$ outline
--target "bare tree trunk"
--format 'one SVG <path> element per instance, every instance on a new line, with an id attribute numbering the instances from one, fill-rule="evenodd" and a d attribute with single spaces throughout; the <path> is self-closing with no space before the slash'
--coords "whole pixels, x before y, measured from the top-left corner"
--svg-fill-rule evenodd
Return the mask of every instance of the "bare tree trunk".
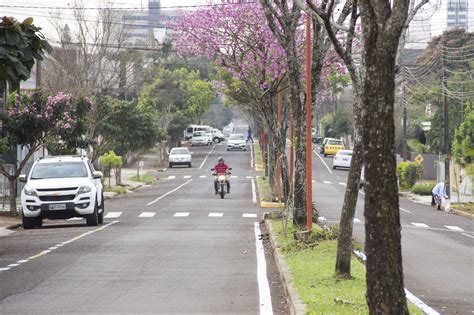
<path id="1" fill-rule="evenodd" d="M 12 177 L 6 177 L 8 178 L 9 186 L 9 196 L 10 212 L 12 215 L 16 215 L 17 211 L 17 205 L 16 200 L 17 192 L 16 177 L 10 176 Z"/>
<path id="2" fill-rule="evenodd" d="M 395 128 L 393 119 L 395 84 L 395 59 L 400 35 L 407 17 L 409 0 L 395 1 L 391 9 L 389 0 L 374 2 L 367 0 L 359 0 L 360 7 L 364 47 L 362 61 L 364 68 L 364 76 L 362 86 L 363 122 L 362 126 L 363 154 L 365 169 L 365 207 L 364 212 L 366 241 L 365 248 L 367 259 L 366 267 L 367 299 L 370 314 L 409 314 L 405 295 L 404 286 L 401 243 L 401 230 L 399 210 L 398 190 L 396 176 L 395 141 Z"/>

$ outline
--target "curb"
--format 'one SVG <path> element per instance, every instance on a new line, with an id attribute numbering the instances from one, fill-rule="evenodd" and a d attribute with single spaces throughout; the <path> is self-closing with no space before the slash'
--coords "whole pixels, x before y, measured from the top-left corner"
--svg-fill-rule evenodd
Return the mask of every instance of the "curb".
<path id="1" fill-rule="evenodd" d="M 270 244 L 273 249 L 273 253 L 275 260 L 279 273 L 280 279 L 287 297 L 287 302 L 290 314 L 292 315 L 307 314 L 307 307 L 302 301 L 293 285 L 293 278 L 291 274 L 290 270 L 285 261 L 275 238 L 273 234 L 273 230 L 271 222 L 265 219 L 265 225 L 269 234 Z"/>
<path id="2" fill-rule="evenodd" d="M 22 226 L 22 223 L 19 223 L 15 224 L 5 227 L 6 229 L 13 230 L 18 228 Z"/>
<path id="3" fill-rule="evenodd" d="M 470 213 L 463 211 L 451 208 L 451 212 L 457 215 L 467 218 L 471 220 L 474 220 L 474 215 Z"/>
<path id="4" fill-rule="evenodd" d="M 272 202 L 270 202 L 260 201 L 260 207 L 265 208 L 280 208 L 284 207 L 284 203 Z"/>

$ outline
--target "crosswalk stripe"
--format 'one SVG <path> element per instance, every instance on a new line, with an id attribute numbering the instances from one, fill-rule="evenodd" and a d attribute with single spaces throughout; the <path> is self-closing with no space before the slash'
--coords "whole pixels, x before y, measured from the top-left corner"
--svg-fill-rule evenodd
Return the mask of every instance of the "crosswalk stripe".
<path id="1" fill-rule="evenodd" d="M 419 223 L 411 222 L 411 224 L 417 227 L 428 228 L 429 228 L 429 226 L 423 223 Z"/>
<path id="2" fill-rule="evenodd" d="M 108 218 L 106 219 L 113 218 L 117 218 L 121 216 L 122 214 L 122 212 L 108 212 L 105 216 L 104 218 Z"/>
<path id="3" fill-rule="evenodd" d="M 231 178 L 238 178 L 238 176 L 234 175 L 232 175 Z"/>
<path id="4" fill-rule="evenodd" d="M 251 213 L 246 213 L 242 214 L 242 217 L 247 218 L 256 218 L 257 216 L 257 214 Z"/>
<path id="5" fill-rule="evenodd" d="M 331 184 L 331 182 L 329 181 L 322 181 L 326 184 Z"/>
<path id="6" fill-rule="evenodd" d="M 209 212 L 208 217 L 223 217 L 223 213 L 210 213 Z"/>
<path id="7" fill-rule="evenodd" d="M 354 222 L 357 223 L 361 223 L 361 220 L 357 218 L 354 218 Z"/>
<path id="8" fill-rule="evenodd" d="M 253 179 L 253 176 L 246 176 L 247 179 Z"/>
<path id="9" fill-rule="evenodd" d="M 168 176 L 168 179 L 174 179 L 177 177 L 175 176 L 172 175 Z"/>
<path id="10" fill-rule="evenodd" d="M 150 218 L 155 216 L 156 214 L 156 212 L 142 212 L 139 216 L 139 217 L 146 218 Z"/>
<path id="11" fill-rule="evenodd" d="M 346 183 L 342 182 L 339 182 L 339 185 L 346 186 Z"/>
<path id="12" fill-rule="evenodd" d="M 187 175 L 182 178 L 187 179 L 191 178 L 191 176 Z"/>
<path id="13" fill-rule="evenodd" d="M 445 225 L 446 228 L 450 229 L 450 230 L 463 232 L 464 230 L 461 228 L 457 226 L 453 226 Z"/>
<path id="14" fill-rule="evenodd" d="M 177 212 L 172 216 L 175 217 L 185 217 L 189 216 L 189 212 Z"/>
<path id="15" fill-rule="evenodd" d="M 202 176 L 199 176 L 199 178 L 206 178 L 208 176 L 204 175 L 200 175 Z"/>

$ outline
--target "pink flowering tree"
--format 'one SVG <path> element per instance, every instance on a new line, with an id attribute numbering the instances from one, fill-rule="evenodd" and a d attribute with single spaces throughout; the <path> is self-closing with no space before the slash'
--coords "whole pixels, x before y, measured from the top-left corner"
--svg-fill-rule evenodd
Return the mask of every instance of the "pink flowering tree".
<path id="1" fill-rule="evenodd" d="M 2 137 L 0 145 L 0 154 L 4 157 L 0 161 L 0 172 L 9 180 L 10 192 L 10 208 L 12 212 L 16 212 L 16 181 L 24 169 L 28 161 L 40 148 L 52 143 L 60 143 L 64 146 L 69 145 L 73 146 L 77 144 L 82 132 L 82 120 L 81 116 L 85 110 L 86 101 L 74 99 L 70 95 L 61 92 L 53 96 L 46 96 L 41 92 L 32 92 L 32 93 L 16 95 L 14 101 L 9 102 L 8 110 L 2 114 L 1 119 L 3 124 Z M 18 146 L 25 151 L 24 157 L 19 159 L 15 151 Z M 6 163 L 13 165 L 13 169 L 7 170 Z"/>
<path id="2" fill-rule="evenodd" d="M 290 189 L 289 174 L 287 168 L 287 157 L 284 150 L 284 144 L 287 127 L 287 123 L 282 123 L 282 128 L 278 128 L 276 98 L 278 91 L 285 89 L 286 64 L 285 59 L 285 53 L 265 22 L 265 17 L 261 6 L 257 3 L 245 3 L 240 5 L 215 6 L 186 14 L 174 27 L 181 33 L 175 44 L 181 54 L 192 54 L 206 57 L 213 61 L 232 76 L 223 75 L 228 79 L 220 82 L 214 82 L 214 87 L 220 86 L 226 92 L 237 98 L 240 108 L 254 118 L 258 124 L 271 135 L 270 139 L 274 153 L 272 158 L 281 160 L 282 170 L 283 194 L 286 201 L 289 197 Z M 282 118 L 288 117 L 289 106 L 282 106 Z M 274 179 L 271 175 L 271 183 L 274 184 Z M 273 167 L 273 162 L 268 164 Z"/>

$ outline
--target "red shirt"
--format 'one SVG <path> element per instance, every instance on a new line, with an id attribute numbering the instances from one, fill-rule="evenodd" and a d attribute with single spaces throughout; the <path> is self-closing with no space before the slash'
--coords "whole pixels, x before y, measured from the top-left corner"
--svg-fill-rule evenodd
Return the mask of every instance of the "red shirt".
<path id="1" fill-rule="evenodd" d="M 219 163 L 214 166 L 214 171 L 218 174 L 226 173 L 226 172 L 229 167 L 228 165 L 224 163 L 222 164 Z"/>

